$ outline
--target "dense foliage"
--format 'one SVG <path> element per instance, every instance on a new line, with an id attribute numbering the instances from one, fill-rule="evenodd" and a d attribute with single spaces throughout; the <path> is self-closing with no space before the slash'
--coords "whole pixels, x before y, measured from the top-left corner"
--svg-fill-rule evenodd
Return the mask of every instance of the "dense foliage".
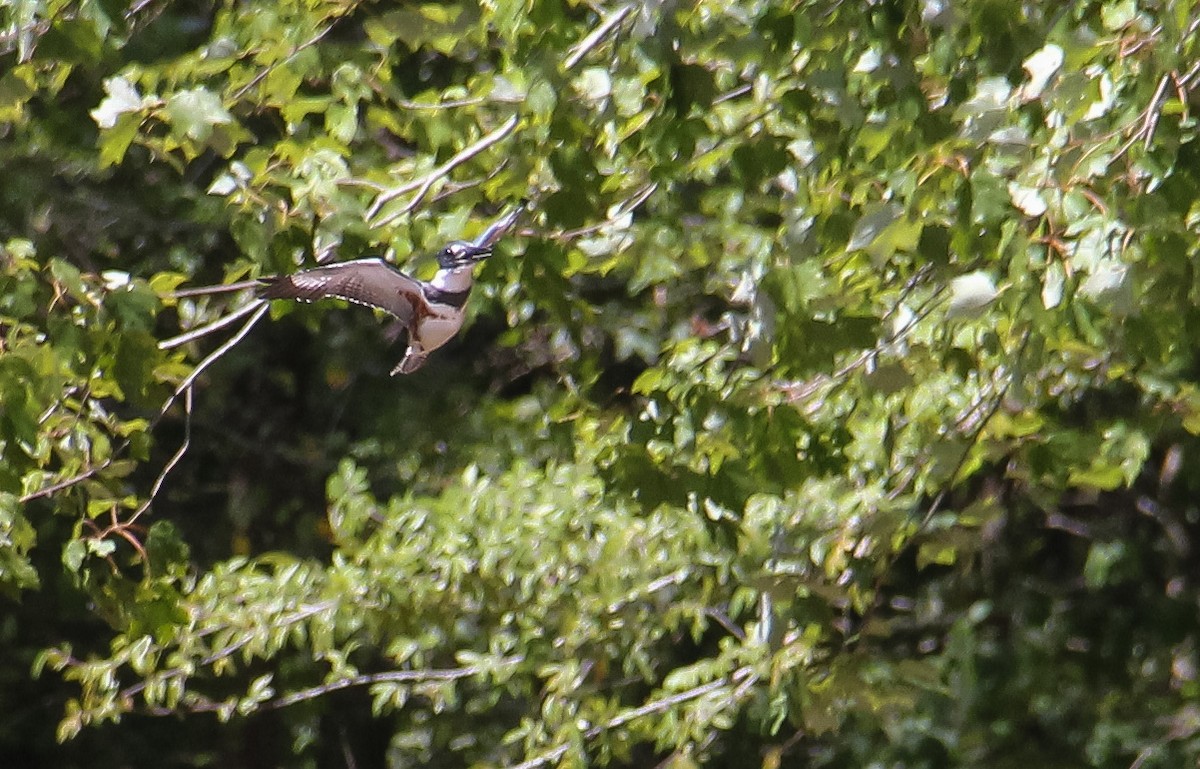
<path id="1" fill-rule="evenodd" d="M 1193 2 L 714 2 L 608 5 L 542 0 L 384 4 L 321 0 L 232 3 L 20 0 L 0 8 L 0 584 L 3 594 L 0 753 L 22 765 L 421 766 L 939 766 L 1186 767 L 1200 755 L 1200 424 L 1198 275 L 1200 11 Z M 378 254 L 425 277 L 442 242 L 477 235 L 501 209 L 528 196 L 534 209 L 479 272 L 468 329 L 411 377 L 387 377 L 400 353 L 390 326 L 362 308 L 256 302 L 251 291 L 197 292 L 339 258 Z"/>

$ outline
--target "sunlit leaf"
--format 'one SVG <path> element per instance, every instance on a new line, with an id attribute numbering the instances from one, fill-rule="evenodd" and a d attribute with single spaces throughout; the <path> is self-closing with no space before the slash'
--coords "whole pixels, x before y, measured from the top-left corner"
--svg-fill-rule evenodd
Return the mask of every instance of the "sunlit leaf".
<path id="1" fill-rule="evenodd" d="M 165 101 L 164 114 L 174 130 L 196 141 L 203 141 L 211 135 L 213 126 L 232 122 L 232 116 L 223 105 L 219 96 L 204 88 L 195 88 L 174 93 Z"/>
<path id="2" fill-rule="evenodd" d="M 999 293 L 991 276 L 984 272 L 978 271 L 957 277 L 950 282 L 950 298 L 949 313 L 954 316 L 965 316 L 975 314 L 994 300 Z"/>

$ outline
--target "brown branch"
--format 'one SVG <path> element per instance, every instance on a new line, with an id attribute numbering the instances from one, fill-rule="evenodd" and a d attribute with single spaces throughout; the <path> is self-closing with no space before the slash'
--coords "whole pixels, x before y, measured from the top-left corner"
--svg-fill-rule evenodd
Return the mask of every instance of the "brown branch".
<path id="1" fill-rule="evenodd" d="M 178 449 L 167 462 L 153 483 L 148 497 L 136 510 L 124 524 L 126 526 L 132 525 L 151 505 L 157 496 L 166 478 L 182 458 L 190 446 L 193 397 L 193 388 L 190 384 L 185 391 L 184 409 L 185 413 L 184 430 L 184 438 Z"/>
<path id="2" fill-rule="evenodd" d="M 204 370 L 235 345 L 246 335 L 268 309 L 267 303 L 261 300 L 257 300 L 249 306 L 256 306 L 258 310 L 237 333 L 208 356 L 193 370 L 164 402 L 158 413 L 151 421 L 149 425 L 151 429 L 163 418 L 180 395 L 189 388 Z M 87 480 L 112 465 L 118 455 L 129 446 L 130 441 L 127 437 L 123 442 L 114 449 L 108 459 L 73 476 L 20 497 L 19 502 L 23 504 L 39 498 L 48 496 Z"/>

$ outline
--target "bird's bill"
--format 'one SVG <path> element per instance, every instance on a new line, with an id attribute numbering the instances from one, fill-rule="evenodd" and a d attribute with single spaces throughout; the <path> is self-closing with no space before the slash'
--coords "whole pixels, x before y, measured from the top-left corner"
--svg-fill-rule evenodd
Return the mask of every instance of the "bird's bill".
<path id="1" fill-rule="evenodd" d="M 490 245 L 486 246 L 479 246 L 468 244 L 465 249 L 460 261 L 464 263 L 475 263 L 483 260 L 492 255 L 492 248 Z"/>
<path id="2" fill-rule="evenodd" d="M 494 244 L 512 228 L 517 220 L 528 207 L 528 201 L 522 200 L 509 212 L 486 229 L 476 242 L 490 246 Z"/>

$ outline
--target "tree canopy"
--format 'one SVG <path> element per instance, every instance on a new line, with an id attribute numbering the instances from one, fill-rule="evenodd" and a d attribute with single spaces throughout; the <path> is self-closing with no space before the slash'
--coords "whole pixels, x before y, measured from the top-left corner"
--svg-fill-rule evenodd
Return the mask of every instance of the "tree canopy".
<path id="1" fill-rule="evenodd" d="M 793 2 L 593 3 L 540 0 L 387 4 L 325 0 L 240 3 L 19 0 L 0 8 L 0 583 L 3 595 L 0 752 L 22 765 L 449 766 L 1038 766 L 1178 769 L 1200 754 L 1200 390 L 1197 234 L 1200 229 L 1200 10 L 1194 2 Z M 466 329 L 412 376 L 387 376 L 400 354 L 394 327 L 366 309 L 256 300 L 255 278 L 375 254 L 422 278 L 445 241 L 477 237 L 500 212 L 528 197 L 532 209 L 479 269 Z"/>

